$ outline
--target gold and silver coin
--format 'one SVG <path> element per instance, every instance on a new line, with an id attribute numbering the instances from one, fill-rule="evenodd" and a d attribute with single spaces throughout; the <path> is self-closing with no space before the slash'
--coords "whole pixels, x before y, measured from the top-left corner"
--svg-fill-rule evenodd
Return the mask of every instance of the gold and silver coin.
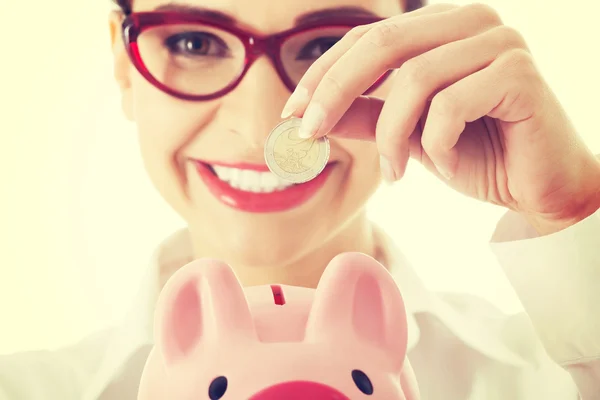
<path id="1" fill-rule="evenodd" d="M 298 135 L 301 122 L 301 118 L 292 118 L 282 122 L 275 127 L 268 137 L 265 146 L 264 154 L 267 165 L 271 172 L 280 178 L 287 181 L 295 183 L 302 183 L 312 180 L 320 174 L 328 163 L 330 152 L 330 146 L 329 141 L 326 137 L 302 139 Z"/>

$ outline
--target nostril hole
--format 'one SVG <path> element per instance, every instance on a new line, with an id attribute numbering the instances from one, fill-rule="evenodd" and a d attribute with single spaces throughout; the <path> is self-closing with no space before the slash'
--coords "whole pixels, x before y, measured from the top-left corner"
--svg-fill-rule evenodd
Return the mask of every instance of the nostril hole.
<path id="1" fill-rule="evenodd" d="M 272 295 L 273 293 L 274 303 L 277 305 L 283 305 L 285 304 L 285 300 L 282 288 L 278 285 L 271 285 Z"/>

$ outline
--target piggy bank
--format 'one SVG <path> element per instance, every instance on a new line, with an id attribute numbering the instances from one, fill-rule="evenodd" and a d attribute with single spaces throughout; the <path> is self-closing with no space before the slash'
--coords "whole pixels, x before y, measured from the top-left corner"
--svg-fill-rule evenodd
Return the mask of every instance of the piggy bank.
<path id="1" fill-rule="evenodd" d="M 233 271 L 227 264 L 212 259 L 201 259 L 188 264 L 170 278 L 159 297 L 154 322 L 155 342 L 144 368 L 139 390 L 139 400 L 356 400 L 363 399 L 392 400 L 416 400 L 419 396 L 413 372 L 406 358 L 407 344 L 406 310 L 399 289 L 388 271 L 374 259 L 359 253 L 345 253 L 333 259 L 326 268 L 316 289 L 279 285 L 268 285 L 243 288 Z"/>

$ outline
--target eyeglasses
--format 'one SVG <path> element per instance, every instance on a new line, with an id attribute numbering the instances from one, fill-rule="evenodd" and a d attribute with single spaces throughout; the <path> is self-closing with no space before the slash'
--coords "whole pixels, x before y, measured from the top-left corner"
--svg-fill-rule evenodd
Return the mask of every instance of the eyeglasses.
<path id="1" fill-rule="evenodd" d="M 262 55 L 268 56 L 286 87 L 292 92 L 301 78 L 315 60 L 332 46 L 354 27 L 377 22 L 375 18 L 363 17 L 337 19 L 324 24 L 305 25 L 269 36 L 256 36 L 238 27 L 189 13 L 173 12 L 141 12 L 129 14 L 124 20 L 122 26 L 124 42 L 131 61 L 141 75 L 157 88 L 177 98 L 193 101 L 206 101 L 226 95 L 240 83 L 254 62 Z M 384 81 L 389 72 L 378 79 L 364 94 L 370 93 Z"/>

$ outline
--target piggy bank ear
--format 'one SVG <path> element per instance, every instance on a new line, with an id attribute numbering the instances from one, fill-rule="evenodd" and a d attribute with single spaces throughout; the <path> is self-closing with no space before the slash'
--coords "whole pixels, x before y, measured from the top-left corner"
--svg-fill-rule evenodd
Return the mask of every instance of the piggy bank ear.
<path id="1" fill-rule="evenodd" d="M 405 306 L 399 288 L 388 271 L 374 259 L 361 253 L 345 253 L 333 259 L 324 272 L 315 293 L 312 307 L 307 324 L 306 340 L 317 341 L 327 340 L 333 343 L 343 339 L 371 345 L 390 355 L 395 368 L 401 369 L 406 355 L 407 341 L 407 327 Z"/>
<path id="2" fill-rule="evenodd" d="M 233 340 L 235 341 L 256 339 L 256 335 L 252 317 L 243 289 L 232 269 L 225 263 L 209 259 L 200 259 L 181 268 L 169 280 L 159 296 L 155 318 L 154 328 L 156 341 L 167 363 L 172 363 L 184 357 L 199 346 L 209 342 Z"/>

